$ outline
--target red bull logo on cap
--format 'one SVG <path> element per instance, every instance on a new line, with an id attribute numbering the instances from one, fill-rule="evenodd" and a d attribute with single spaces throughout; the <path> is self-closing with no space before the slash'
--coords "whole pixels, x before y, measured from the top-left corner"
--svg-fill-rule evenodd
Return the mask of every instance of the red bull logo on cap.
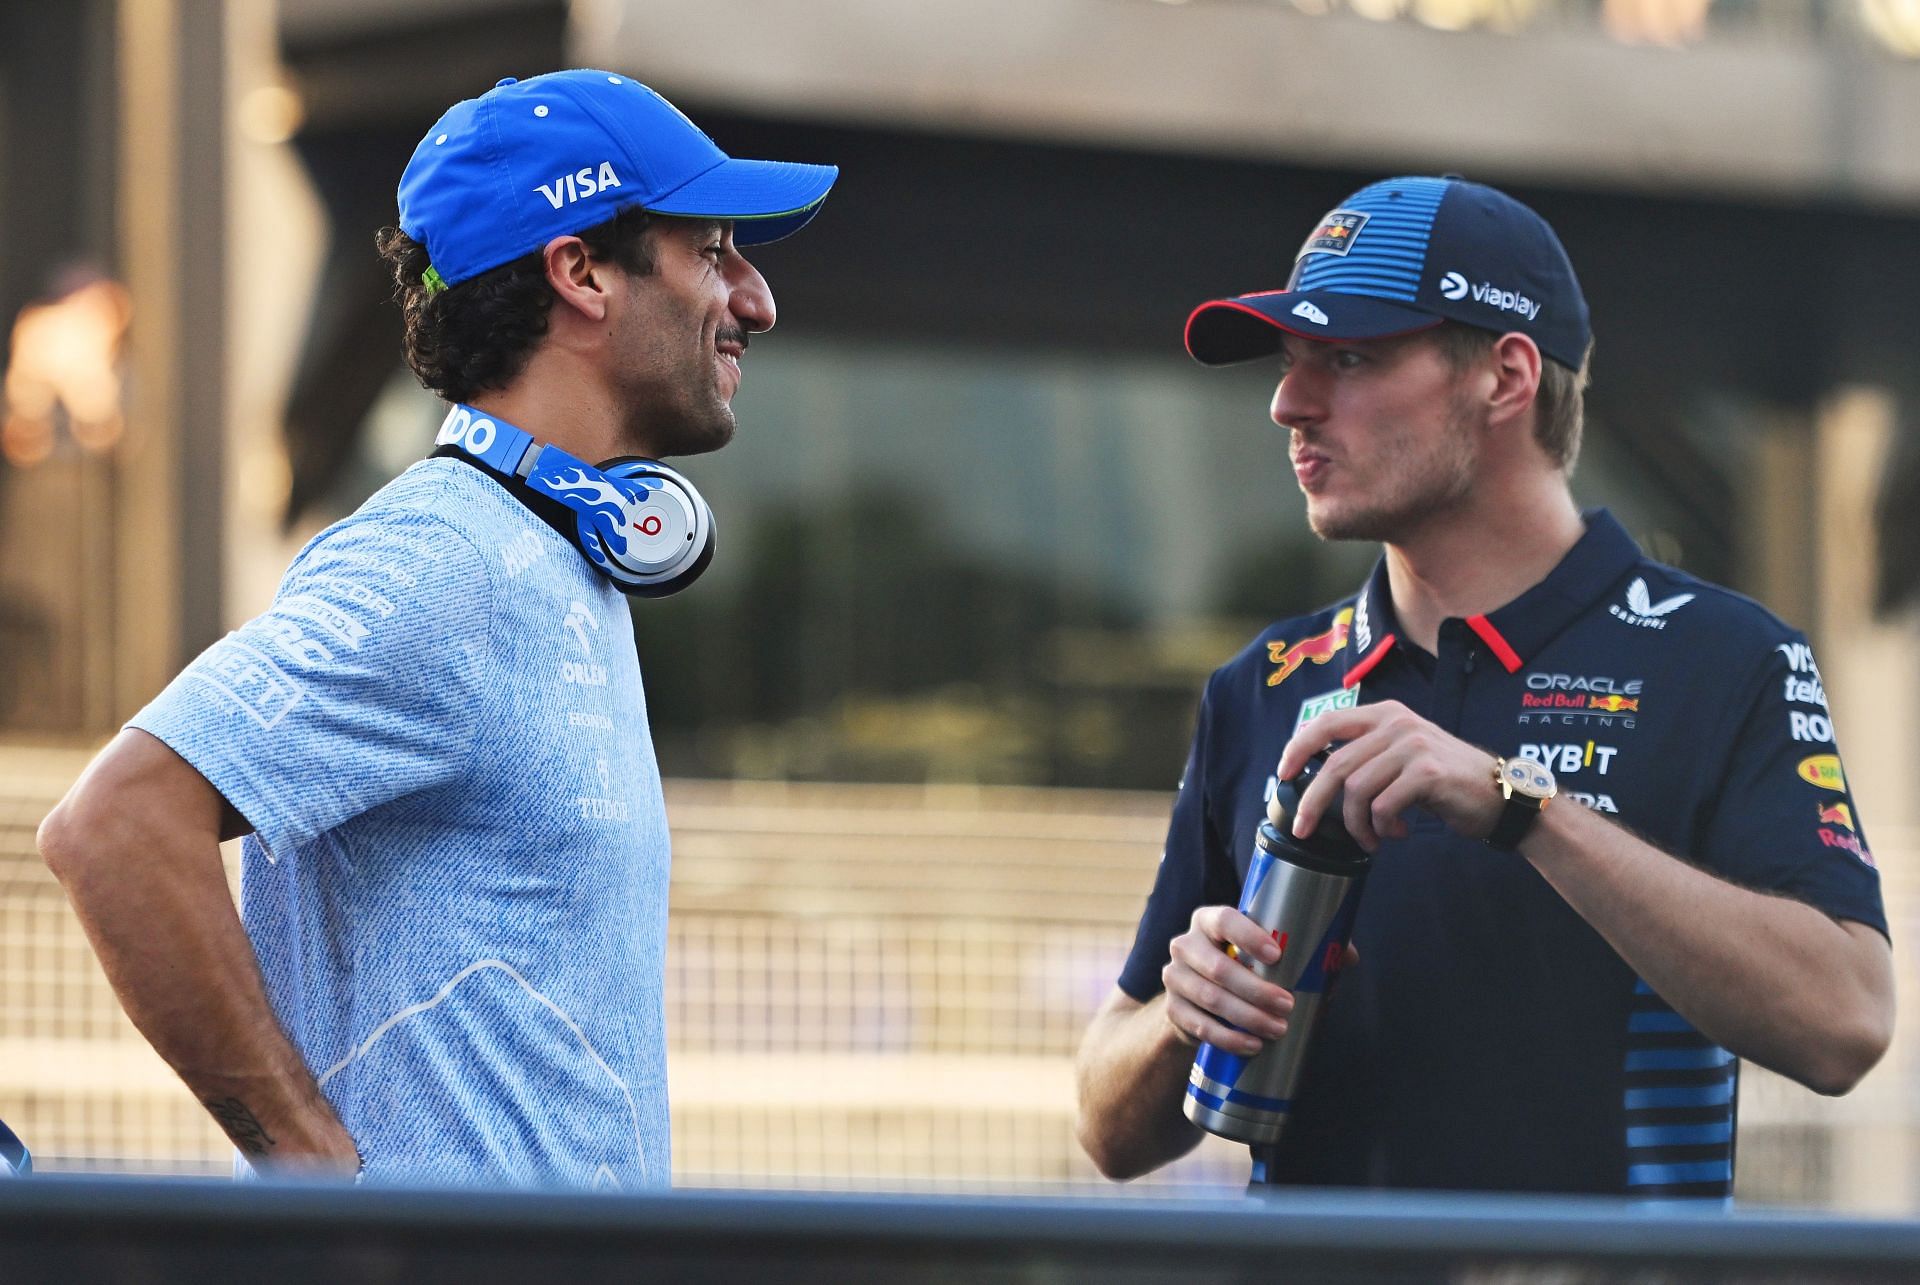
<path id="1" fill-rule="evenodd" d="M 1354 241 L 1371 216 L 1363 212 L 1343 209 L 1331 211 L 1301 247 L 1296 259 L 1311 253 L 1346 255 Z"/>
<path id="2" fill-rule="evenodd" d="M 1353 608 L 1345 608 L 1336 616 L 1332 627 L 1325 632 L 1290 644 L 1274 642 L 1268 644 L 1269 658 L 1277 667 L 1265 682 L 1268 687 L 1278 686 L 1308 661 L 1322 666 L 1348 645 Z"/>

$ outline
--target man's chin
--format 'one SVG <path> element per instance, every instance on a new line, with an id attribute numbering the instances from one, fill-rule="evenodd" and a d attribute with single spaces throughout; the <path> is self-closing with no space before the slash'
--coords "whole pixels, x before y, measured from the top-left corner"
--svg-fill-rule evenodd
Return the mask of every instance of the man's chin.
<path id="1" fill-rule="evenodd" d="M 717 451 L 730 443 L 736 431 L 736 423 L 730 408 L 723 408 L 720 414 L 698 422 L 684 422 L 658 434 L 658 453 L 661 458 L 693 456 Z"/>
<path id="2" fill-rule="evenodd" d="M 1315 504 L 1310 497 L 1307 510 L 1307 519 L 1311 532 L 1322 541 L 1377 540 L 1381 538 L 1376 532 L 1379 526 L 1378 515 L 1366 512 L 1357 512 L 1329 504 Z"/>

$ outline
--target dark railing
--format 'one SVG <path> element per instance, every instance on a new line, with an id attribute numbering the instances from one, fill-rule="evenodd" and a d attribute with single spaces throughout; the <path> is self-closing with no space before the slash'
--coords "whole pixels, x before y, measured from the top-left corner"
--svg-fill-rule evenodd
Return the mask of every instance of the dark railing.
<path id="1" fill-rule="evenodd" d="M 0 1281 L 89 1281 L 416 1282 L 748 1281 L 795 1285 L 823 1282 L 1201 1282 L 1444 1282 L 1463 1283 L 1904 1282 L 1920 1279 L 1920 1223 L 1849 1220 L 1785 1213 L 1652 1211 L 1609 1201 L 1320 1193 L 1265 1200 L 896 1197 L 684 1191 L 645 1197 L 370 1190 L 178 1181 L 44 1177 L 0 1183 Z"/>

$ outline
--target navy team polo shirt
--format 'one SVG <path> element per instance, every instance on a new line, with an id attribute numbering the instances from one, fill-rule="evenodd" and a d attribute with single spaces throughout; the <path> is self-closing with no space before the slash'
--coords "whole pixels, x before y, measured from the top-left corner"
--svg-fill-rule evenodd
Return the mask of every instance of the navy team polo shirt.
<path id="1" fill-rule="evenodd" d="M 1839 759 L 1819 673 L 1805 638 L 1752 601 L 1647 559 L 1608 512 L 1589 512 L 1587 533 L 1543 582 L 1490 615 L 1443 621 L 1433 657 L 1398 636 L 1383 561 L 1357 599 L 1271 627 L 1209 680 L 1160 869 L 1119 987 L 1143 1003 L 1158 993 L 1169 944 L 1201 905 L 1237 903 L 1272 772 L 1296 725 L 1332 704 L 1397 700 L 1452 734 L 1501 755 L 1534 757 L 1555 772 L 1562 796 L 1608 814 L 1657 846 L 1742 886 L 1781 893 L 1886 933 L 1879 880 Z M 1726 1198 L 1731 1191 L 1738 1062 L 1655 995 L 1523 857 L 1453 833 L 1429 813 L 1413 813 L 1408 835 L 1377 850 L 1354 929 L 1361 962 L 1341 978 L 1316 1033 L 1283 1141 L 1255 1151 L 1255 1182 Z"/>

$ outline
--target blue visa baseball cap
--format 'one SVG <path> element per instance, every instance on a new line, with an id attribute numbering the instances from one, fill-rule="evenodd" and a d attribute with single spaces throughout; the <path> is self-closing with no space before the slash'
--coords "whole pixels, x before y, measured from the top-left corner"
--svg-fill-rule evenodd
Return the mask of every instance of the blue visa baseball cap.
<path id="1" fill-rule="evenodd" d="M 600 224 L 636 205 L 659 214 L 733 221 L 736 245 L 774 241 L 800 229 L 818 212 L 838 174 L 838 167 L 730 158 L 668 100 L 629 77 L 598 70 L 578 69 L 498 82 L 492 90 L 450 108 L 419 143 L 398 183 L 399 227 L 427 248 L 431 263 L 430 288 L 453 285 L 540 249 L 551 240 Z"/>
<path id="2" fill-rule="evenodd" d="M 1325 216 L 1299 249 L 1287 287 L 1203 303 L 1189 316 L 1184 337 L 1189 354 L 1206 365 L 1226 364 L 1276 353 L 1285 332 L 1320 341 L 1377 339 L 1420 331 L 1450 320 L 1502 333 L 1517 332 L 1530 336 L 1544 355 L 1576 371 L 1583 362 L 1591 341 L 1589 310 L 1571 264 L 1551 226 L 1530 208 L 1493 188 L 1451 177 L 1396 177 L 1366 186 Z"/>

